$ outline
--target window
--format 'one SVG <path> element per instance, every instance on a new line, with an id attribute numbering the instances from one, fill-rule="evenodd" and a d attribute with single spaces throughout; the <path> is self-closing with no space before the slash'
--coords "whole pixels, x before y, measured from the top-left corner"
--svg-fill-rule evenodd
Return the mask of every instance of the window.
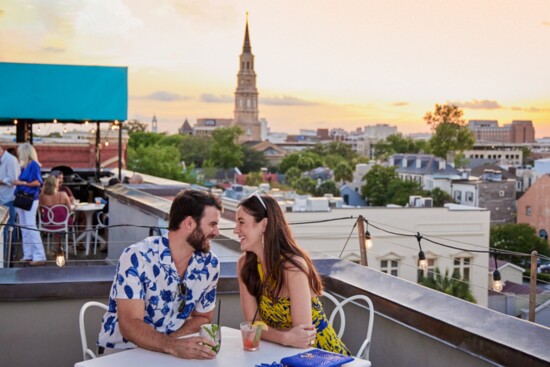
<path id="1" fill-rule="evenodd" d="M 504 197 L 505 193 L 505 191 L 504 190 L 500 190 L 499 192 L 499 196 L 502 197 Z"/>
<path id="2" fill-rule="evenodd" d="M 465 281 L 470 281 L 471 258 L 471 257 L 458 257 L 454 259 L 454 272 L 458 272 L 459 273 L 461 278 Z"/>
<path id="3" fill-rule="evenodd" d="M 472 203 L 473 203 L 474 194 L 471 192 L 466 192 L 466 201 Z"/>
<path id="4" fill-rule="evenodd" d="M 527 216 L 531 216 L 532 214 L 532 208 L 529 206 L 527 206 L 526 209 L 526 214 Z"/>
<path id="5" fill-rule="evenodd" d="M 399 262 L 396 260 L 381 260 L 380 266 L 380 270 L 385 273 L 395 276 L 398 276 L 398 266 Z"/>
<path id="6" fill-rule="evenodd" d="M 547 240 L 548 240 L 548 233 L 545 229 L 541 229 L 539 232 L 539 237 L 544 239 Z"/>
<path id="7" fill-rule="evenodd" d="M 246 107 L 249 108 L 250 108 L 251 103 L 250 105 L 250 99 L 247 99 L 246 102 Z"/>
<path id="8" fill-rule="evenodd" d="M 458 190 L 454 192 L 454 196 L 456 201 L 461 202 L 461 191 L 458 191 Z"/>

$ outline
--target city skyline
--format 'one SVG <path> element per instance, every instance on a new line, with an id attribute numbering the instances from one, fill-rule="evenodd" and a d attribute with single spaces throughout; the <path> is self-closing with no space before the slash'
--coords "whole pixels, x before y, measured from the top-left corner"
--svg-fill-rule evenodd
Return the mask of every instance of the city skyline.
<path id="1" fill-rule="evenodd" d="M 550 56 L 546 45 L 550 44 L 550 3 L 546 1 L 457 1 L 441 2 L 436 0 L 371 2 L 359 1 L 308 1 L 297 4 L 289 1 L 157 1 L 103 0 L 91 2 L 51 0 L 26 0 L 15 2 L 0 0 L 0 23 L 4 32 L 0 32 L 0 61 L 17 62 L 129 66 L 129 119 L 137 119 L 150 125 L 153 115 L 157 117 L 159 130 L 175 133 L 186 118 L 193 125 L 198 117 L 232 118 L 239 59 L 242 48 L 247 10 L 249 14 L 250 37 L 257 76 L 260 117 L 267 120 L 272 131 L 297 133 L 299 129 L 338 128 L 349 130 L 379 123 L 395 125 L 402 133 L 425 132 L 429 130 L 421 117 L 437 104 L 452 103 L 463 109 L 465 120 L 485 119 L 498 120 L 501 126 L 516 120 L 533 120 L 537 137 L 550 136 L 550 96 L 548 92 Z"/>

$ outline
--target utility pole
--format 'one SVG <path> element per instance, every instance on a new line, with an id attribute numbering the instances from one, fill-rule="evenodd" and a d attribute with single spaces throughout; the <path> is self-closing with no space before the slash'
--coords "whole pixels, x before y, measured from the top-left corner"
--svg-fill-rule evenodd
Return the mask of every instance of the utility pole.
<path id="1" fill-rule="evenodd" d="M 368 266 L 367 252 L 365 238 L 364 219 L 362 215 L 359 215 L 357 222 L 358 231 L 359 243 L 361 259 L 361 265 L 369 267 Z"/>
<path id="2" fill-rule="evenodd" d="M 537 251 L 532 251 L 531 256 L 530 282 L 529 303 L 529 316 L 528 318 L 530 322 L 535 322 L 536 295 L 537 275 L 537 263 L 538 255 Z"/>

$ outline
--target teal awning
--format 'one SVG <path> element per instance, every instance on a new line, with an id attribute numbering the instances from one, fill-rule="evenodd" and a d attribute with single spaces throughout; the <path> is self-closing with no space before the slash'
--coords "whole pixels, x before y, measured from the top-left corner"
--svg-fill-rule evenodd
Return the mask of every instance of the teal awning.
<path id="1" fill-rule="evenodd" d="M 10 123 L 15 119 L 22 120 L 30 120 L 34 122 L 50 122 L 56 119 L 60 122 L 104 121 L 127 120 L 128 100 L 128 88 L 127 67 L 83 66 L 77 65 L 28 64 L 22 63 L 0 63 L 0 121 Z"/>

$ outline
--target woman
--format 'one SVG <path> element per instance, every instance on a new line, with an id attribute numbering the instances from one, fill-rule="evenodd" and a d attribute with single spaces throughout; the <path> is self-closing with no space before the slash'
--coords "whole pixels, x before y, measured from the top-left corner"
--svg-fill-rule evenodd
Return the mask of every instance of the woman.
<path id="1" fill-rule="evenodd" d="M 74 204 L 74 199 L 75 201 L 74 195 L 69 187 L 64 186 L 64 175 L 62 171 L 58 170 L 54 170 L 49 174 L 57 178 L 57 189 L 59 192 L 63 192 L 69 197 L 70 203 Z"/>
<path id="2" fill-rule="evenodd" d="M 64 192 L 60 192 L 58 186 L 58 178 L 51 174 L 44 180 L 44 186 L 42 192 L 39 196 L 39 205 L 47 206 L 48 207 L 52 207 L 55 205 L 63 205 L 67 207 L 70 212 L 71 202 L 69 196 Z M 65 218 L 58 218 L 56 213 L 53 214 L 56 216 L 56 221 L 61 221 Z M 69 224 L 72 224 L 72 218 L 69 219 Z M 62 214 L 66 213 L 64 210 Z"/>
<path id="3" fill-rule="evenodd" d="M 40 188 L 43 182 L 41 175 L 41 170 L 34 147 L 28 143 L 24 143 L 18 146 L 18 156 L 22 169 L 18 179 L 13 182 L 16 186 L 15 193 L 24 192 L 34 196 L 33 204 L 29 210 L 25 210 L 20 208 L 16 208 L 16 212 L 19 219 L 19 224 L 21 227 L 23 251 L 23 257 L 20 261 L 30 261 L 31 266 L 45 265 L 46 257 L 40 233 L 37 229 L 36 216 Z"/>
<path id="4" fill-rule="evenodd" d="M 308 255 L 296 243 L 279 204 L 271 196 L 254 194 L 239 204 L 236 214 L 237 223 L 234 232 L 239 238 L 243 253 L 238 262 L 238 277 L 242 307 L 245 320 L 260 319 L 270 327 L 262 333 L 262 338 L 280 344 L 301 348 L 315 347 L 342 354 L 350 355 L 349 351 L 337 336 L 335 331 L 329 323 L 318 297 L 323 289 L 321 279 Z"/>

